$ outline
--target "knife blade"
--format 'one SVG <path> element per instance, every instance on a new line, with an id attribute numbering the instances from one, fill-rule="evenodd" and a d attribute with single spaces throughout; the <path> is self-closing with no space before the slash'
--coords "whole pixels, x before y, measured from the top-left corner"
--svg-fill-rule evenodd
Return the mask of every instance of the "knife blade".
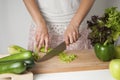
<path id="1" fill-rule="evenodd" d="M 39 59 L 37 62 L 45 61 L 59 54 L 65 50 L 66 49 L 66 45 L 65 42 L 60 43 L 57 47 L 56 47 L 50 51 L 51 52 L 46 53 L 46 55 Z"/>

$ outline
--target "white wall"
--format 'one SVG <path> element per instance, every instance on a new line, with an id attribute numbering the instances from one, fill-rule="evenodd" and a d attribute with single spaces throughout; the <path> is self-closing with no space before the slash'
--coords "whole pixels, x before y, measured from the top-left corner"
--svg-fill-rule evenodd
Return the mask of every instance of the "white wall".
<path id="1" fill-rule="evenodd" d="M 16 44 L 22 46 L 22 47 L 27 48 L 28 38 L 28 34 L 29 26 L 31 19 L 31 18 L 24 5 L 22 0 L 0 0 L 0 53 L 7 53 L 7 47 L 12 44 Z M 114 0 L 96 0 L 96 1 L 93 7 L 85 20 L 89 20 L 87 19 L 92 15 L 96 14 L 97 15 L 101 15 L 103 13 L 104 9 L 111 6 Z M 86 24 L 86 21 L 83 23 Z"/>
<path id="2" fill-rule="evenodd" d="M 24 47 L 27 48 L 28 38 L 28 33 L 30 20 L 31 18 L 28 13 L 24 5 L 22 0 L 0 0 L 0 53 L 7 53 L 7 48 L 9 45 L 16 44 Z"/>
<path id="3" fill-rule="evenodd" d="M 93 6 L 88 14 L 85 19 L 83 23 L 86 27 L 87 26 L 86 21 L 90 19 L 92 15 L 96 15 L 101 16 L 104 12 L 105 9 L 112 6 L 114 1 L 115 0 L 96 0 Z"/>
<path id="4" fill-rule="evenodd" d="M 119 7 L 118 8 L 120 11 L 120 0 L 117 0 L 113 2 L 113 6 Z"/>
<path id="5" fill-rule="evenodd" d="M 8 18 L 7 12 L 8 12 L 6 4 L 7 2 L 7 0 L 0 0 L 0 53 L 5 51 L 6 46 L 8 43 L 9 38 L 8 37 L 9 32 L 8 25 L 8 21 L 7 16 Z"/>
<path id="6" fill-rule="evenodd" d="M 114 1 L 112 5 L 117 7 L 119 11 L 120 9 L 120 0 L 115 0 L 117 1 Z M 120 36 L 117 43 L 119 46 L 120 44 Z"/>

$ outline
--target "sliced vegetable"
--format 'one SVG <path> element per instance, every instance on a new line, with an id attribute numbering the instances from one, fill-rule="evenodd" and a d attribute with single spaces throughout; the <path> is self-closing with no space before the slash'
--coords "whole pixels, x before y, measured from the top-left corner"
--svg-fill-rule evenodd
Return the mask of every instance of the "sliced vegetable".
<path id="1" fill-rule="evenodd" d="M 45 47 L 43 47 L 40 49 L 40 53 L 41 52 L 45 53 Z M 53 49 L 50 48 L 49 47 L 47 52 L 49 52 Z"/>
<path id="2" fill-rule="evenodd" d="M 5 73 L 12 73 L 19 74 L 24 72 L 25 70 L 26 72 L 26 68 L 27 68 L 25 63 L 21 61 L 6 61 L 8 62 L 0 63 L 0 74 Z"/>
<path id="3" fill-rule="evenodd" d="M 59 56 L 60 60 L 66 63 L 69 63 L 76 59 L 77 55 L 73 54 L 69 54 L 69 55 L 63 52 L 64 53 L 60 53 Z"/>
<path id="4" fill-rule="evenodd" d="M 33 58 L 36 62 L 37 61 L 41 58 L 38 53 L 34 52 L 33 54 Z"/>

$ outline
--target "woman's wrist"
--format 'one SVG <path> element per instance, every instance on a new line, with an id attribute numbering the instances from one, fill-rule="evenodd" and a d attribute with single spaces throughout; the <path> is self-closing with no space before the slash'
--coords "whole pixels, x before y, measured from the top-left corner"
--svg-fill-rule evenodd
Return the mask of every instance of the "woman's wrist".
<path id="1" fill-rule="evenodd" d="M 70 23 L 73 25 L 75 26 L 73 27 L 79 28 L 80 24 L 81 24 L 81 20 L 79 19 L 77 18 L 79 17 L 73 17 Z"/>
<path id="2" fill-rule="evenodd" d="M 37 21 L 36 22 L 36 26 L 39 27 L 46 27 L 46 23 L 44 19 L 42 19 Z"/>

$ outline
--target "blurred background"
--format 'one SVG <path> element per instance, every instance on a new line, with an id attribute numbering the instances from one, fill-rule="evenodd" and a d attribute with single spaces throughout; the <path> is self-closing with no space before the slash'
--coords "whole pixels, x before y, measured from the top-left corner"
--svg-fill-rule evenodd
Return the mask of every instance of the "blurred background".
<path id="1" fill-rule="evenodd" d="M 14 44 L 19 45 L 27 49 L 28 41 L 29 27 L 32 19 L 31 18 L 31 17 L 28 12 L 22 0 L 0 0 L 0 54 L 2 54 L 7 53 L 7 49 L 9 45 L 13 45 Z M 92 15 L 102 15 L 104 11 L 104 9 L 105 9 L 109 7 L 116 6 L 120 11 L 120 0 L 96 0 L 92 8 L 89 13 L 84 20 L 83 23 L 84 26 L 87 26 L 86 21 L 89 20 Z M 118 45 L 120 41 L 119 39 L 118 43 Z"/>

